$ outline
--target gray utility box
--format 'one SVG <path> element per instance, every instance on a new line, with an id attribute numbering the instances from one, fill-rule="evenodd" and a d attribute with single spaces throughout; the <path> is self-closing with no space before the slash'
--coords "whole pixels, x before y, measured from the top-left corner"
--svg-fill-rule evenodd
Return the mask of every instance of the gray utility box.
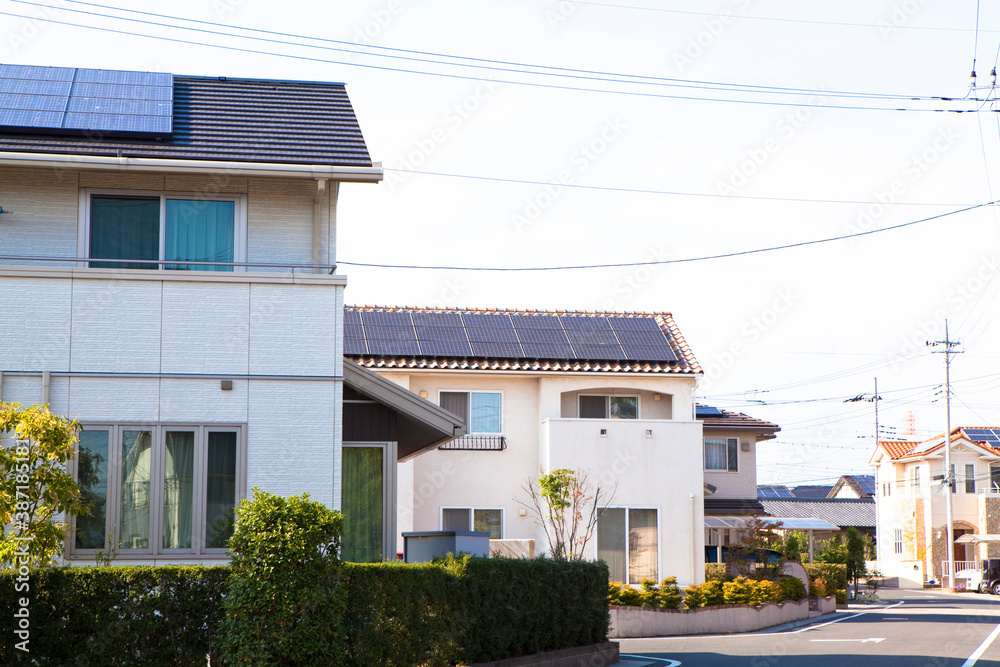
<path id="1" fill-rule="evenodd" d="M 455 554 L 464 553 L 476 556 L 488 557 L 490 552 L 489 537 L 489 532 L 471 531 L 427 531 L 425 532 L 404 532 L 404 560 L 408 563 L 417 563 L 430 562 L 433 558 L 444 556 L 450 553 Z"/>

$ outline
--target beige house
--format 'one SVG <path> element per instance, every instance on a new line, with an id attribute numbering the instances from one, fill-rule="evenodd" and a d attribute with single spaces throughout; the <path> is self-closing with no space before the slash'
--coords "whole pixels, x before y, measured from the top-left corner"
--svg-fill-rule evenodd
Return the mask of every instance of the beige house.
<path id="1" fill-rule="evenodd" d="M 956 541 L 963 535 L 983 535 L 1000 533 L 1000 427 L 956 427 L 950 434 L 950 470 L 946 470 L 943 435 L 939 435 L 924 441 L 880 441 L 869 462 L 875 469 L 875 492 L 878 528 L 877 543 L 878 561 L 888 569 L 901 562 L 921 563 L 927 579 L 939 580 L 947 575 L 946 498 L 950 490 L 953 506 L 953 530 Z M 968 538 L 954 545 L 955 570 L 973 567 L 979 558 L 1000 557 L 1000 544 L 969 544 Z"/>

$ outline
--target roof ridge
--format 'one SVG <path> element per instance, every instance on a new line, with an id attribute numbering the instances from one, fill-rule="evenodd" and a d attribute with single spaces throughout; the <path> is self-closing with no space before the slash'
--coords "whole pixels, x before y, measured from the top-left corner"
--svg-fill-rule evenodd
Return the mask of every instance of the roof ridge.
<path id="1" fill-rule="evenodd" d="M 493 313 L 509 313 L 524 314 L 608 316 L 655 318 L 656 317 L 668 317 L 672 320 L 672 313 L 668 311 L 611 310 L 561 309 L 506 308 L 496 307 L 474 307 L 442 306 L 438 307 L 426 306 L 362 304 L 345 304 L 343 308 L 354 310 L 365 310 L 387 312 L 467 312 L 476 314 Z"/>

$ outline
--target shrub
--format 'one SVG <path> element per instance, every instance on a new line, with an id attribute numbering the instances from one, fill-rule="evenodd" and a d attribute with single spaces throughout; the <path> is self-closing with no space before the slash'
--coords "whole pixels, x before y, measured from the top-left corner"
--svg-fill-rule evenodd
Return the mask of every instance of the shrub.
<path id="1" fill-rule="evenodd" d="M 806 596 L 805 584 L 797 577 L 784 577 L 779 582 L 781 590 L 782 600 L 799 600 Z"/>
<path id="2" fill-rule="evenodd" d="M 847 566 L 843 564 L 833 563 L 816 563 L 812 564 L 803 564 L 811 582 L 815 577 L 822 577 L 827 583 L 827 590 L 846 589 L 847 585 Z"/>
<path id="3" fill-rule="evenodd" d="M 828 593 L 827 583 L 824 578 L 818 577 L 810 581 L 810 595 L 820 597 L 825 597 Z"/>
<path id="4" fill-rule="evenodd" d="M 839 605 L 847 605 L 847 593 L 846 589 L 839 589 L 835 591 L 836 599 L 836 603 Z"/>
<path id="5" fill-rule="evenodd" d="M 726 577 L 726 567 L 725 563 L 706 563 L 705 568 L 705 580 L 716 580 L 723 581 Z"/>
<path id="6" fill-rule="evenodd" d="M 780 585 L 772 581 L 747 579 L 742 577 L 738 577 L 732 581 L 722 584 L 725 604 L 744 604 L 759 605 L 769 601 L 779 603 L 782 599 L 782 590 Z"/>
<path id="7" fill-rule="evenodd" d="M 705 606 L 705 597 L 702 589 L 702 585 L 696 584 L 692 584 L 684 590 L 684 597 L 683 601 L 687 609 L 693 609 Z"/>
<path id="8" fill-rule="evenodd" d="M 704 582 L 701 586 L 702 593 L 704 601 L 704 606 L 713 606 L 725 604 L 725 593 L 723 588 L 724 582 L 716 580 Z"/>
<path id="9" fill-rule="evenodd" d="M 612 605 L 635 606 L 668 609 L 679 609 L 681 602 L 681 594 L 675 577 L 664 578 L 658 587 L 654 580 L 646 579 L 640 582 L 640 589 L 635 589 L 620 582 L 613 582 L 609 583 L 608 603 Z"/>
<path id="10" fill-rule="evenodd" d="M 254 500 L 243 500 L 237 510 L 237 523 L 229 544 L 232 555 L 229 582 L 229 593 L 224 602 L 226 616 L 221 625 L 218 638 L 221 657 L 235 664 L 269 665 L 338 665 L 343 663 L 345 643 L 344 628 L 347 594 L 343 587 L 338 556 L 342 529 L 342 516 L 317 502 L 309 501 L 308 494 L 285 498 L 254 489 Z"/>

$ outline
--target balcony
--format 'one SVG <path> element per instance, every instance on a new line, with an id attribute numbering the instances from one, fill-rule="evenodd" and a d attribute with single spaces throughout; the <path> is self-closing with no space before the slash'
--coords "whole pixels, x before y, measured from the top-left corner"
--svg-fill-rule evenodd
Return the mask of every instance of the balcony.
<path id="1" fill-rule="evenodd" d="M 489 451 L 505 451 L 507 447 L 506 437 L 502 436 L 482 436 L 472 435 L 458 438 L 438 447 L 439 450 Z"/>

